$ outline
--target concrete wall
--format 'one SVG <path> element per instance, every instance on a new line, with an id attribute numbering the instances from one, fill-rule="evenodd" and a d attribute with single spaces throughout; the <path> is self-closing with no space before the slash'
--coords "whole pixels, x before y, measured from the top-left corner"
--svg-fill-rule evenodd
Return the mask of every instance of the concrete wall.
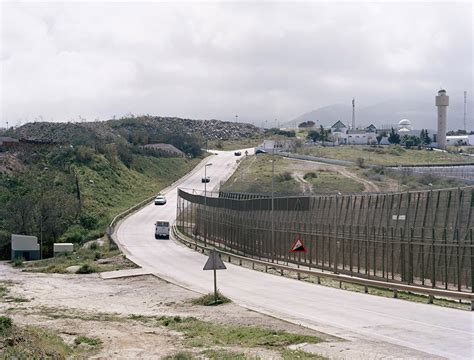
<path id="1" fill-rule="evenodd" d="M 40 249 L 37 238 L 36 236 L 19 235 L 13 234 L 11 236 L 11 246 L 12 250 L 23 251 L 39 251 Z"/>
<path id="2" fill-rule="evenodd" d="M 12 260 L 22 258 L 26 260 L 35 260 L 40 259 L 40 247 L 37 241 L 37 237 L 35 236 L 20 235 L 12 234 L 11 236 L 11 240 Z"/>
<path id="3" fill-rule="evenodd" d="M 72 243 L 55 243 L 54 242 L 53 247 L 54 254 L 59 253 L 72 253 L 74 249 L 74 247 Z"/>

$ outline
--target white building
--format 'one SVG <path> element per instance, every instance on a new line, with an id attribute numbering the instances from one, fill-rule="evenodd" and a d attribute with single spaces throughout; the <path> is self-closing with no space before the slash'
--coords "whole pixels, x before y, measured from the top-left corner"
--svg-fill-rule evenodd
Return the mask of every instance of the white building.
<path id="1" fill-rule="evenodd" d="M 373 144 L 377 144 L 377 131 L 376 127 L 372 124 L 366 128 L 360 129 L 350 129 L 340 121 L 337 121 L 330 129 L 334 141 L 336 145 L 343 144 L 358 144 L 362 145 Z"/>

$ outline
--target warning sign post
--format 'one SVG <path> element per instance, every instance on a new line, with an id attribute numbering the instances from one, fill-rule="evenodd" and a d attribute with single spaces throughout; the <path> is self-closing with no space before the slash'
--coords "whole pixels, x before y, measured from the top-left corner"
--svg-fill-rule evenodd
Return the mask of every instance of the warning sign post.
<path id="1" fill-rule="evenodd" d="M 214 248 L 210 253 L 209 257 L 203 269 L 204 270 L 213 270 L 214 278 L 214 304 L 218 304 L 217 288 L 216 271 L 217 270 L 223 270 L 227 269 L 223 262 L 219 256 L 219 254 Z"/>
<path id="2" fill-rule="evenodd" d="M 305 252 L 307 251 L 300 237 L 297 237 L 295 242 L 292 246 L 290 250 L 290 252 Z"/>

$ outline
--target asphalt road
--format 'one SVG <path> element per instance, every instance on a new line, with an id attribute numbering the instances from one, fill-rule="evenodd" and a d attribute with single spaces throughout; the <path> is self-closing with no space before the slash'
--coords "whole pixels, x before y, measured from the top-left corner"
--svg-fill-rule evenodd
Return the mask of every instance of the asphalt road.
<path id="1" fill-rule="evenodd" d="M 474 359 L 474 314 L 470 312 L 346 291 L 312 284 L 254 271 L 226 263 L 228 270 L 218 271 L 218 288 L 227 296 L 240 305 L 350 340 L 366 339 L 398 345 L 430 354 L 455 359 Z M 154 224 L 156 220 L 174 221 L 176 215 L 177 187 L 172 187 L 166 192 L 167 204 L 163 206 L 148 205 L 121 222 L 116 231 L 116 238 L 120 246 L 129 258 L 144 268 L 171 282 L 202 293 L 212 292 L 213 287 L 212 271 L 202 271 L 207 257 L 171 240 L 154 240 Z M 209 157 L 179 183 L 179 188 L 204 190 L 201 179 L 204 175 L 204 163 L 213 163 L 206 170 L 211 179 L 207 189 L 216 188 L 221 180 L 226 178 L 234 171 L 237 157 L 231 152 L 221 152 Z"/>

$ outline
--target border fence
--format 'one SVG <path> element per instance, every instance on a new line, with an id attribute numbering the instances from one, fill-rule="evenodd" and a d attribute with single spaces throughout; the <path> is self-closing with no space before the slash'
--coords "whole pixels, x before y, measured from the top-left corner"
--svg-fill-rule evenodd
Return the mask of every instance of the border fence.
<path id="1" fill-rule="evenodd" d="M 377 194 L 326 195 L 293 197 L 279 197 L 234 195 L 208 192 L 206 196 L 193 194 L 179 188 L 176 225 L 181 233 L 215 247 L 249 257 L 279 263 L 294 264 L 316 269 L 366 278 L 466 292 L 474 292 L 474 244 L 472 222 L 474 199 L 474 187 L 470 186 L 465 188 Z M 302 253 L 290 253 L 290 248 L 297 239 L 301 239 L 308 252 Z"/>

